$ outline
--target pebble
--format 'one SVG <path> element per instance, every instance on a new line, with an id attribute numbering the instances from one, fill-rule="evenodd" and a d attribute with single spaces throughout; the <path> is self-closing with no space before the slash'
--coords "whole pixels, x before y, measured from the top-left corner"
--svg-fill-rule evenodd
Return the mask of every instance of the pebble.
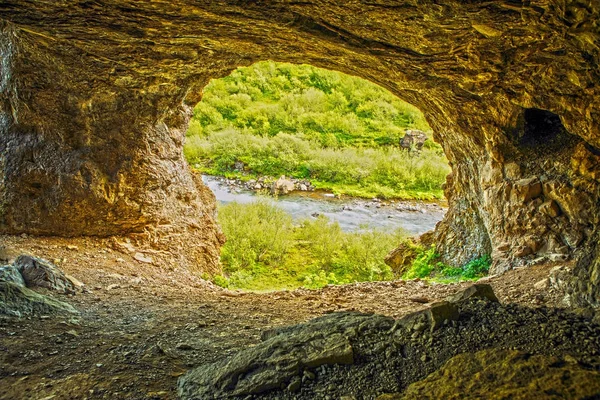
<path id="1" fill-rule="evenodd" d="M 314 373 L 308 370 L 304 370 L 303 377 L 309 380 L 314 380 L 316 376 L 315 375 Z"/>

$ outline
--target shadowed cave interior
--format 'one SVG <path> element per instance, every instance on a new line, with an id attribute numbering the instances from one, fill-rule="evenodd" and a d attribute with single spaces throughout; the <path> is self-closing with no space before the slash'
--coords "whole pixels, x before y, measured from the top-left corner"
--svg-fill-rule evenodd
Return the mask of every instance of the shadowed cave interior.
<path id="1" fill-rule="evenodd" d="M 366 398 L 445 398 L 470 388 L 473 397 L 539 396 L 527 390 L 529 382 L 557 382 L 549 376 L 571 376 L 543 394 L 566 391 L 582 398 L 598 396 L 600 273 L 600 93 L 599 6 L 593 2 L 542 0 L 534 2 L 381 1 L 225 2 L 160 1 L 46 2 L 7 0 L 0 7 L 0 227 L 5 267 L 0 284 L 0 345 L 3 351 L 0 399 L 75 395 L 84 398 Z M 216 289 L 199 276 L 220 271 L 219 250 L 225 239 L 215 221 L 215 197 L 189 169 L 181 151 L 193 104 L 197 104 L 208 81 L 263 59 L 314 65 L 355 75 L 378 84 L 423 111 L 453 170 L 444 184 L 449 210 L 428 239 L 444 260 L 459 265 L 484 254 L 492 254 L 491 278 L 473 287 L 463 283 L 440 287 L 413 280 L 258 295 Z M 532 357 L 539 357 L 525 382 L 511 383 L 506 365 L 526 365 Z M 465 379 L 464 387 L 443 379 L 455 372 Z M 37 259 L 17 257 L 25 252 L 49 260 L 55 267 Z M 43 269 L 45 279 L 27 274 Z"/>

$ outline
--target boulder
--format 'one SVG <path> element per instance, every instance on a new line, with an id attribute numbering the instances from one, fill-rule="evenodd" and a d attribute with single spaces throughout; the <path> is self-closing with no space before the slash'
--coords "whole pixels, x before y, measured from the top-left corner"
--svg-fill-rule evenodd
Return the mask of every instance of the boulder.
<path id="1" fill-rule="evenodd" d="M 27 287 L 32 288 L 38 287 L 47 289 L 62 293 L 75 293 L 75 287 L 71 281 L 67 278 L 63 272 L 50 262 L 43 259 L 27 255 L 21 255 L 15 260 L 14 265 L 22 276 Z"/>
<path id="2" fill-rule="evenodd" d="M 281 194 L 283 195 L 287 194 L 291 192 L 295 189 L 295 185 L 294 182 L 288 179 L 283 175 L 271 185 L 271 193 L 274 194 Z"/>
<path id="3" fill-rule="evenodd" d="M 77 310 L 67 303 L 59 301 L 51 297 L 39 294 L 23 286 L 10 282 L 0 282 L 0 315 L 5 315 L 19 317 L 34 315 L 43 315 L 65 313 L 72 314 L 76 314 Z"/>
<path id="4" fill-rule="evenodd" d="M 402 327 L 409 331 L 422 332 L 428 329 L 431 333 L 444 325 L 448 321 L 456 321 L 459 317 L 459 311 L 455 304 L 447 301 L 441 301 L 433 304 L 427 309 L 409 314 L 396 321 L 395 327 L 401 326 Z"/>
<path id="5" fill-rule="evenodd" d="M 19 286 L 25 286 L 25 282 L 22 276 L 19 271 L 15 266 L 11 265 L 7 265 L 0 268 L 0 282 L 10 282 L 15 284 Z"/>
<path id="6" fill-rule="evenodd" d="M 404 137 L 400 141 L 400 145 L 403 149 L 410 150 L 416 149 L 417 150 L 421 150 L 428 138 L 424 131 L 416 130 L 407 130 Z"/>
<path id="7" fill-rule="evenodd" d="M 437 330 L 447 321 L 454 321 L 458 320 L 459 316 L 459 311 L 455 304 L 445 301 L 435 303 L 427 310 L 427 314 L 429 318 L 431 325 L 431 331 Z"/>
<path id="8" fill-rule="evenodd" d="M 255 395 L 274 389 L 286 387 L 294 391 L 298 391 L 302 376 L 314 374 L 309 370 L 325 365 L 349 365 L 354 363 L 354 351 L 350 341 L 357 337 L 359 331 L 370 329 L 390 329 L 394 321 L 388 317 L 355 313 L 335 313 L 299 325 L 267 331 L 263 336 L 263 342 L 254 347 L 244 350 L 229 358 L 214 363 L 201 366 L 191 371 L 178 380 L 178 393 L 182 399 L 205 399 Z"/>
<path id="9" fill-rule="evenodd" d="M 457 303 L 473 298 L 477 298 L 484 299 L 495 302 L 499 302 L 490 284 L 475 284 L 446 298 L 446 301 L 453 303 Z"/>

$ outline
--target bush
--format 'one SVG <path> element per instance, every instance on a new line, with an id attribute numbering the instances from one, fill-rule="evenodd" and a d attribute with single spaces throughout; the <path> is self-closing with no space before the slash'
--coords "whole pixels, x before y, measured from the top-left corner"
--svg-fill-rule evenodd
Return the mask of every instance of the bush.
<path id="1" fill-rule="evenodd" d="M 292 219 L 287 213 L 274 205 L 270 200 L 260 199 L 248 206 L 240 204 L 235 202 L 219 208 L 218 220 L 223 231 L 228 240 L 222 248 L 222 260 L 229 271 L 234 271 L 248 268 L 258 263 L 272 263 L 281 261 L 293 244 L 293 240 L 290 236 L 292 229 Z"/>
<path id="2" fill-rule="evenodd" d="M 289 216 L 270 201 L 263 199 L 250 204 L 241 204 L 233 203 L 219 207 L 218 220 L 227 238 L 221 256 L 226 277 L 217 276 L 214 280 L 218 286 L 259 290 L 294 288 L 302 286 L 312 288 L 321 287 L 328 284 L 339 284 L 361 281 L 384 280 L 393 278 L 390 268 L 383 261 L 385 255 L 406 235 L 401 230 L 391 233 L 367 230 L 351 233 L 343 232 L 337 223 L 333 222 L 322 216 L 314 220 L 303 220 L 299 226 L 294 227 Z"/>
<path id="3" fill-rule="evenodd" d="M 438 260 L 440 256 L 435 251 L 435 247 L 433 246 L 428 249 L 420 249 L 410 269 L 405 274 L 403 278 L 407 279 L 422 278 L 429 278 L 434 271 L 442 270 L 446 268 L 444 264 L 435 260 Z"/>
<path id="4" fill-rule="evenodd" d="M 484 276 L 488 274 L 492 261 L 490 255 L 485 255 L 469 262 L 462 267 L 463 271 L 463 276 L 466 278 L 471 279 Z"/>
<path id="5" fill-rule="evenodd" d="M 435 251 L 435 247 L 433 246 L 428 249 L 417 248 L 417 255 L 410 268 L 402 277 L 406 279 L 412 279 L 416 278 L 431 279 L 443 281 L 452 280 L 473 280 L 485 276 L 489 270 L 491 263 L 491 259 L 489 255 L 482 256 L 471 261 L 460 267 L 450 266 L 439 261 L 440 256 Z"/>

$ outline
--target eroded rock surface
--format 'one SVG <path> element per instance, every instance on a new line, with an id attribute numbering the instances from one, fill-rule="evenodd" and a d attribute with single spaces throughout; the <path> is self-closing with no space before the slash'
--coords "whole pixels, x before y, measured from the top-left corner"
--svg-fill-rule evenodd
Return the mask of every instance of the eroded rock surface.
<path id="1" fill-rule="evenodd" d="M 4 0 L 0 9 L 0 224 L 1 232 L 64 235 L 105 235 L 142 232 L 162 248 L 189 246 L 190 264 L 202 269 L 215 268 L 221 237 L 214 222 L 214 200 L 190 174 L 181 154 L 184 132 L 191 109 L 201 98 L 202 87 L 211 79 L 227 75 L 233 68 L 266 59 L 310 64 L 354 74 L 376 82 L 422 109 L 453 166 L 446 187 L 450 210 L 435 232 L 439 250 L 446 260 L 458 265 L 485 254 L 493 254 L 495 273 L 538 257 L 557 259 L 581 257 L 570 288 L 574 302 L 599 305 L 600 291 L 598 245 L 600 169 L 600 37 L 599 33 L 600 7 L 597 2 L 544 0 L 534 2 L 368 1 L 341 2 L 332 0 L 249 2 L 108 0 L 103 2 L 38 2 L 30 0 Z"/>
<path id="2" fill-rule="evenodd" d="M 507 379 L 514 373 L 520 374 L 518 367 L 536 365 L 529 376 L 537 382 L 555 379 L 563 373 L 572 373 L 588 382 L 596 378 L 600 364 L 600 326 L 586 318 L 555 309 L 531 309 L 511 304 L 501 305 L 488 285 L 478 285 L 451 296 L 452 302 L 439 302 L 425 310 L 413 313 L 397 320 L 388 317 L 347 312 L 335 313 L 298 325 L 265 332 L 262 343 L 216 362 L 197 367 L 179 380 L 179 393 L 182 399 L 245 398 L 250 395 L 255 399 L 307 399 L 342 398 L 373 399 L 384 393 L 403 393 L 410 384 L 422 380 L 459 354 L 470 353 L 446 365 L 461 364 L 470 367 L 453 372 L 457 383 L 469 381 L 478 368 L 486 372 L 496 371 L 502 381 L 497 390 L 516 393 L 526 385 L 523 380 L 515 380 L 512 387 Z M 562 390 L 570 387 L 578 393 L 597 393 L 597 384 L 586 388 L 572 380 Z M 561 357 L 584 364 L 585 368 L 552 366 Z M 426 379 L 425 383 L 443 381 L 446 369 Z M 487 379 L 472 382 L 473 390 L 484 390 Z M 438 393 L 448 393 L 451 383 L 444 381 L 446 386 L 438 386 Z M 424 383 L 408 393 L 422 393 Z M 522 353 L 535 354 L 529 361 Z M 494 355 L 484 362 L 485 354 Z"/>
<path id="3" fill-rule="evenodd" d="M 54 298 L 37 293 L 26 287 L 10 282 L 0 282 L 0 315 L 5 315 L 19 317 L 34 315 L 45 315 L 61 313 L 74 314 L 79 313 L 70 304 L 54 299 Z"/>
<path id="4" fill-rule="evenodd" d="M 423 380 L 411 385 L 404 394 L 379 396 L 376 400 L 443 399 L 455 398 L 488 399 L 508 399 L 575 398 L 580 399 L 597 397 L 600 393 L 600 372 L 568 356 L 563 358 L 529 354 L 514 350 L 487 349 L 474 354 L 470 353 L 458 355 L 449 360 L 443 367 Z"/>

